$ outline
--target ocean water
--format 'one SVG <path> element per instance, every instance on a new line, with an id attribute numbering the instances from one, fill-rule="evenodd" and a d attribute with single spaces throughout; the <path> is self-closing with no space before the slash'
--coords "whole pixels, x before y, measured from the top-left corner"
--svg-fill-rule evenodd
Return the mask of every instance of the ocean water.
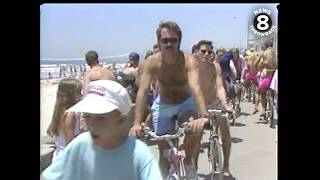
<path id="1" fill-rule="evenodd" d="M 69 64 L 78 65 L 85 65 L 86 63 L 86 61 L 84 60 L 40 60 L 40 64 L 43 65 L 61 64 L 65 64 L 65 65 Z M 105 64 L 120 63 L 124 63 L 128 62 L 128 58 L 126 57 L 116 57 L 118 58 L 106 59 L 99 59 L 99 61 L 101 64 Z"/>
<path id="2" fill-rule="evenodd" d="M 80 74 L 80 66 L 85 67 L 87 71 L 88 70 L 91 68 L 89 66 L 79 61 L 69 60 L 70 61 L 63 61 L 46 63 L 41 64 L 40 69 L 40 79 L 48 79 L 49 77 L 49 73 L 51 74 L 52 78 L 60 78 L 60 67 L 62 66 L 66 67 L 65 73 L 67 77 L 73 73 L 74 73 L 74 68 L 76 68 L 76 76 L 78 77 Z M 123 70 L 126 63 L 127 62 L 122 62 L 124 63 L 115 63 L 115 66 L 117 70 L 121 71 Z M 114 62 L 109 63 L 101 62 L 99 63 L 105 68 L 106 68 L 114 63 Z M 71 66 L 73 69 L 73 71 L 71 71 Z"/>
<path id="3" fill-rule="evenodd" d="M 40 60 L 40 79 L 45 79 L 49 78 L 49 72 L 53 78 L 60 78 L 60 66 L 65 66 L 66 68 L 66 76 L 68 76 L 72 73 L 70 67 L 74 67 L 75 66 L 77 70 L 77 74 L 80 74 L 80 66 L 84 67 L 88 70 L 91 68 L 87 65 L 85 60 Z M 126 56 L 122 57 L 104 58 L 103 57 L 99 59 L 99 63 L 105 67 L 107 67 L 113 64 L 115 64 L 115 66 L 118 70 L 122 71 L 125 65 L 128 61 L 128 57 Z M 140 58 L 140 62 L 144 61 L 142 60 L 144 59 Z"/>

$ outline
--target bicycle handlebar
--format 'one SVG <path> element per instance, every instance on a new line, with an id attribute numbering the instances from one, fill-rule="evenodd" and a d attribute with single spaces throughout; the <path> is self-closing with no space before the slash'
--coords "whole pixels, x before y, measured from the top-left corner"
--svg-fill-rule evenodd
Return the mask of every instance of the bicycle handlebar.
<path id="1" fill-rule="evenodd" d="M 169 134 L 162 135 L 160 136 L 158 135 L 148 127 L 144 127 L 144 137 L 146 137 L 150 136 L 156 140 L 160 140 L 175 139 L 179 137 L 181 137 L 181 135 L 185 134 L 186 131 L 189 131 L 190 128 L 187 126 L 187 122 L 186 122 L 182 124 L 182 127 L 179 127 L 176 133 L 171 135 Z"/>
<path id="2" fill-rule="evenodd" d="M 218 114 L 218 113 L 223 115 L 220 116 L 228 117 L 229 113 L 230 114 L 232 113 L 225 110 L 217 109 L 208 109 L 209 114 L 210 113 L 217 114 Z"/>

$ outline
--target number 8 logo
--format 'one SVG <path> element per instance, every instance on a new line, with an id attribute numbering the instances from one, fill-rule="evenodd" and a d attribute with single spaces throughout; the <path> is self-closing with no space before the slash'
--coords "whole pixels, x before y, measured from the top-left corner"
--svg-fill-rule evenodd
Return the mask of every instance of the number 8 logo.
<path id="1" fill-rule="evenodd" d="M 257 25 L 257 29 L 261 30 L 262 31 L 267 30 L 269 27 L 268 20 L 269 22 L 269 17 L 265 15 L 259 15 L 257 18 L 258 23 Z"/>

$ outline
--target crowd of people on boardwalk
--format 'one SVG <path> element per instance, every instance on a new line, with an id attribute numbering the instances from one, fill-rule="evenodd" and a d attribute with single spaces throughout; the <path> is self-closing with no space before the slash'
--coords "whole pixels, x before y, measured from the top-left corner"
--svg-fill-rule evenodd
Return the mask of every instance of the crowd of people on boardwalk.
<path id="1" fill-rule="evenodd" d="M 257 86 L 255 108 L 252 112 L 257 114 L 260 100 L 262 105 L 261 117 L 265 117 L 265 102 L 266 92 L 270 87 L 277 92 L 277 52 L 270 42 L 265 43 L 265 47 L 259 52 L 252 48 L 246 50 L 242 57 L 238 48 L 227 50 L 221 47 L 214 52 L 214 47 L 211 40 L 201 40 L 193 46 L 191 55 L 180 50 L 180 46 L 182 34 L 180 27 L 175 22 L 161 22 L 156 31 L 157 43 L 146 53 L 144 62 L 139 63 L 140 55 L 134 52 L 130 54 L 128 64 L 122 72 L 118 72 L 114 65 L 104 69 L 99 63 L 99 57 L 96 51 L 86 52 L 85 59 L 90 68 L 83 76 L 83 81 L 71 77 L 62 79 L 59 83 L 52 120 L 47 132 L 53 139 L 56 145 L 52 163 L 40 176 L 45 179 L 163 179 L 168 173 L 168 162 L 163 156 L 163 150 L 169 147 L 165 141 L 158 141 L 159 153 L 159 164 L 155 159 L 147 146 L 141 141 L 136 138 L 142 135 L 143 126 L 149 126 L 159 135 L 174 133 L 175 125 L 171 118 L 177 117 L 180 122 L 187 122 L 191 130 L 184 137 L 186 179 L 197 179 L 198 159 L 200 144 L 204 128 L 209 121 L 208 109 L 212 107 L 222 109 L 231 112 L 235 111 L 230 104 L 230 98 L 240 93 L 244 102 L 251 82 L 255 82 Z M 229 168 L 229 160 L 231 148 L 231 138 L 229 128 L 229 120 L 224 117 L 219 117 L 219 124 L 223 148 L 223 173 L 226 179 L 232 177 Z"/>

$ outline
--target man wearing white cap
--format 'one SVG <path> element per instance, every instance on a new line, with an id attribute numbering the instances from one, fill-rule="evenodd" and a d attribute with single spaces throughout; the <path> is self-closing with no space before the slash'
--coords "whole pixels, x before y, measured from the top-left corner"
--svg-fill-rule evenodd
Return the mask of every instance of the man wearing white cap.
<path id="1" fill-rule="evenodd" d="M 45 180 L 53 179 L 66 180 L 88 180 L 93 179 L 97 180 L 108 179 L 162 179 L 158 164 L 147 146 L 139 140 L 132 138 L 128 138 L 128 134 L 130 126 L 129 117 L 132 116 L 132 104 L 129 96 L 125 88 L 115 81 L 107 80 L 98 80 L 89 83 L 87 96 L 82 100 L 66 111 L 69 112 L 83 112 L 83 115 L 88 125 L 89 132 L 82 133 L 69 143 L 62 153 L 59 154 L 56 161 L 47 168 L 42 174 Z"/>

